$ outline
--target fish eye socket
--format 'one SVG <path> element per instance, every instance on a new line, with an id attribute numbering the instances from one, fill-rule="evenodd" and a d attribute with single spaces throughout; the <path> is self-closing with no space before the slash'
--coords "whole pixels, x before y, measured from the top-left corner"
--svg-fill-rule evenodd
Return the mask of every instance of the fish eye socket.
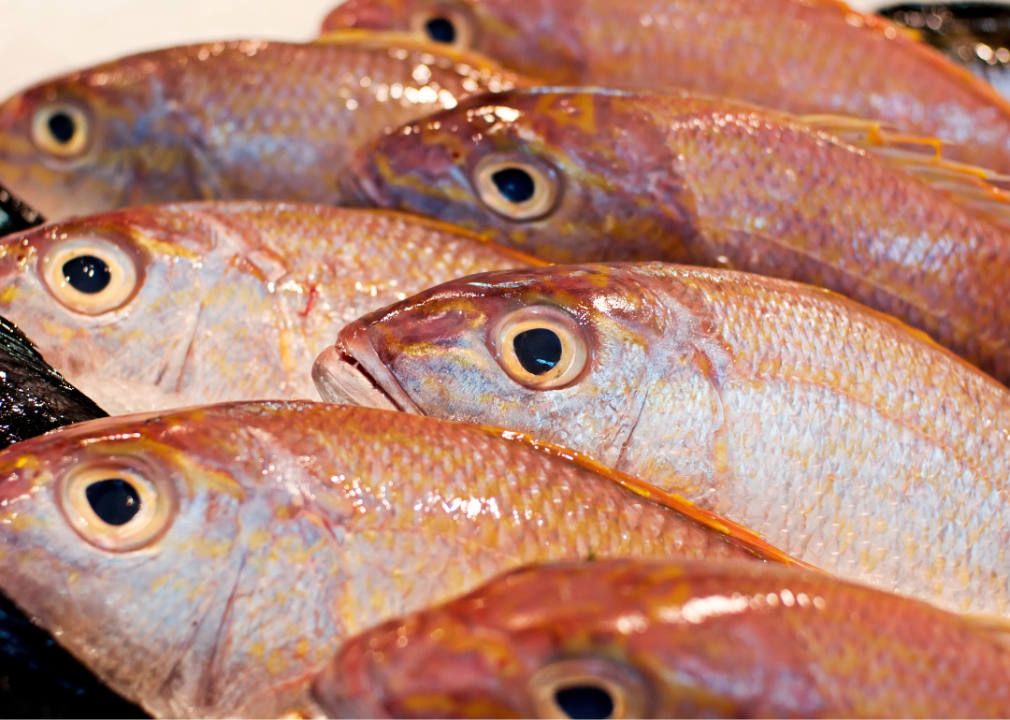
<path id="1" fill-rule="evenodd" d="M 72 527 L 84 540 L 101 549 L 116 552 L 126 552 L 146 547 L 161 536 L 170 523 L 172 512 L 172 499 L 162 483 L 152 481 L 136 470 L 111 463 L 94 465 L 72 472 L 64 480 L 61 493 L 61 502 L 64 513 Z"/>
<path id="2" fill-rule="evenodd" d="M 570 384 L 580 376 L 587 364 L 588 350 L 584 335 L 575 320 L 565 312 L 551 306 L 533 306 L 509 313 L 496 323 L 492 330 L 490 344 L 497 361 L 507 375 L 520 384 L 531 389 L 546 390 L 560 388 Z"/>
<path id="3" fill-rule="evenodd" d="M 40 150 L 58 158 L 66 159 L 81 155 L 88 148 L 90 137 L 90 122 L 85 112 L 73 104 L 62 102 L 45 105 L 36 111 L 32 121 L 31 132 L 33 142 Z"/>
<path id="4" fill-rule="evenodd" d="M 555 173 L 538 162 L 524 159 L 503 157 L 492 155 L 483 159 L 478 165 L 474 174 L 474 184 L 480 200 L 495 213 L 514 221 L 527 221 L 541 218 L 550 213 L 556 206 L 559 194 L 559 184 Z"/>
<path id="5" fill-rule="evenodd" d="M 138 270 L 134 258 L 117 243 L 97 237 L 77 237 L 57 242 L 41 259 L 42 276 L 51 293 L 65 306 L 73 312 L 89 315 L 98 315 L 119 308 L 131 298 L 138 285 Z"/>
<path id="6" fill-rule="evenodd" d="M 537 716 L 541 718 L 566 718 L 595 719 L 649 717 L 649 696 L 643 681 L 636 672 L 608 660 L 587 658 L 555 662 L 540 669 L 530 680 L 529 690 Z"/>
<path id="7" fill-rule="evenodd" d="M 449 45 L 460 50 L 467 50 L 472 47 L 474 36 L 474 20 L 463 8 L 435 5 L 437 6 L 416 12 L 411 18 L 410 26 L 413 31 L 422 35 L 431 42 Z"/>

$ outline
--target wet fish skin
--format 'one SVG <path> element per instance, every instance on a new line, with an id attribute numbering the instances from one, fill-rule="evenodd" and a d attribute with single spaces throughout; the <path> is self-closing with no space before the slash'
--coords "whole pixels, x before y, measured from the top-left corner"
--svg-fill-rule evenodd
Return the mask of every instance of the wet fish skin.
<path id="1" fill-rule="evenodd" d="M 349 324 L 315 366 L 317 377 L 359 371 L 376 384 L 376 403 L 394 402 L 401 410 L 467 422 L 489 422 L 563 445 L 753 528 L 782 550 L 837 576 L 923 599 L 953 610 L 1010 615 L 1010 580 L 1005 559 L 1010 515 L 1006 494 L 1010 462 L 1010 391 L 949 352 L 913 334 L 898 322 L 824 290 L 745 273 L 653 263 L 616 263 L 481 274 L 442 285 Z M 533 310 L 552 319 L 535 324 L 586 349 L 586 366 L 557 388 L 538 390 L 507 373 L 507 327 Z M 563 369 L 574 352 L 557 359 Z"/>
<path id="2" fill-rule="evenodd" d="M 222 199 L 270 199 L 341 204 L 340 182 L 350 151 L 388 129 L 451 105 L 470 93 L 512 87 L 518 79 L 488 62 L 398 37 L 352 38 L 348 40 L 304 45 L 254 41 L 208 43 L 161 50 L 127 57 L 33 86 L 0 105 L 0 177 L 16 193 L 52 220 L 152 202 Z M 65 152 L 57 142 L 55 152 L 33 139 L 33 121 L 47 118 L 52 107 L 70 113 L 76 130 L 67 143 L 83 142 L 76 153 Z"/>
<path id="3" fill-rule="evenodd" d="M 800 114 L 836 114 L 890 121 L 903 131 L 938 137 L 953 144 L 952 157 L 1010 173 L 1010 104 L 991 87 L 882 18 L 856 12 L 837 0 L 560 0 L 463 0 L 447 3 L 437 0 L 350 0 L 334 10 L 324 22 L 324 30 L 346 27 L 409 30 L 421 16 L 448 16 L 460 26 L 458 42 L 472 36 L 471 46 L 509 67 L 554 85 L 572 84 L 633 89 L 683 89 L 736 98 Z"/>
<path id="4" fill-rule="evenodd" d="M 306 686 L 344 638 L 388 618 L 452 597 L 507 569 L 529 562 L 611 556 L 789 560 L 744 530 L 704 518 L 681 500 L 661 499 L 655 490 L 558 449 L 493 429 L 349 406 L 265 402 L 221 405 L 84 423 L 23 443 L 0 454 L 0 587 L 108 685 L 158 717 L 278 717 L 287 712 L 314 713 Z M 124 478 L 136 488 L 143 480 L 156 489 L 140 505 L 166 508 L 164 523 L 140 526 L 151 535 L 139 546 L 119 546 L 103 535 L 106 551 L 90 544 L 71 523 L 80 511 L 72 501 L 74 487 L 103 477 Z"/>
<path id="5" fill-rule="evenodd" d="M 309 375 L 313 360 L 333 339 L 341 326 L 360 315 L 443 281 L 480 271 L 524 266 L 537 262 L 439 223 L 395 214 L 283 203 L 223 202 L 141 207 L 59 223 L 0 240 L 0 312 L 19 324 L 46 357 L 68 380 L 113 414 L 234 400 L 318 398 Z M 108 263 L 136 267 L 137 289 L 121 304 L 94 315 L 85 313 L 73 297 L 69 305 L 47 279 L 46 260 L 80 239 L 91 243 L 97 239 L 121 254 L 104 253 Z"/>
<path id="6" fill-rule="evenodd" d="M 315 682 L 315 693 L 331 717 L 545 717 L 533 690 L 550 685 L 535 674 L 569 663 L 559 676 L 573 683 L 578 671 L 589 677 L 580 684 L 600 688 L 599 678 L 611 679 L 610 696 L 636 708 L 618 717 L 1005 717 L 1010 710 L 1010 697 L 1003 681 L 1010 664 L 1007 647 L 969 621 L 919 602 L 829 578 L 777 568 L 724 563 L 693 563 L 614 560 L 589 563 L 561 563 L 510 571 L 461 598 L 388 622 L 348 641 Z"/>
<path id="7" fill-rule="evenodd" d="M 500 94 L 490 101 L 477 97 L 377 141 L 353 161 L 361 188 L 358 202 L 433 216 L 555 262 L 657 260 L 737 269 L 822 286 L 897 317 L 923 331 L 1005 383 L 1010 385 L 1010 313 L 1001 301 L 1010 275 L 1010 232 L 966 203 L 912 174 L 910 160 L 897 164 L 832 137 L 819 125 L 733 101 L 683 93 L 661 95 L 593 90 L 532 89 Z M 555 184 L 559 198 L 547 213 L 523 222 L 504 216 L 485 201 L 478 176 L 487 161 L 497 158 L 536 174 L 539 185 Z"/>

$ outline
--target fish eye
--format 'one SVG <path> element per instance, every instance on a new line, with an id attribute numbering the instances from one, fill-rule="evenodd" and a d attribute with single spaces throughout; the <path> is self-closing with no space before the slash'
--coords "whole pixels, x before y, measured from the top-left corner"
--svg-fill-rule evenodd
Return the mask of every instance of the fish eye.
<path id="1" fill-rule="evenodd" d="M 171 497 L 162 483 L 152 481 L 136 470 L 111 463 L 88 466 L 67 476 L 62 486 L 61 501 L 65 515 L 76 532 L 89 543 L 104 550 L 124 552 L 143 548 L 158 538 L 168 526 L 172 515 Z"/>
<path id="2" fill-rule="evenodd" d="M 566 718 L 595 719 L 648 717 L 649 703 L 647 690 L 639 675 L 630 669 L 607 660 L 588 658 L 555 662 L 540 669 L 530 680 L 529 690 L 537 716 L 541 718 Z"/>
<path id="3" fill-rule="evenodd" d="M 492 329 L 491 340 L 492 350 L 500 366 L 513 380 L 531 389 L 542 390 L 556 389 L 570 384 L 581 374 L 587 363 L 587 345 L 584 335 L 575 320 L 565 312 L 551 306 L 536 306 L 521 309 L 507 314 Z"/>
<path id="4" fill-rule="evenodd" d="M 118 308 L 131 298 L 138 284 L 138 270 L 135 260 L 116 243 L 97 237 L 77 237 L 57 243 L 42 258 L 42 275 L 48 288 L 61 303 L 72 311 L 89 315 L 98 315 Z"/>
<path id="5" fill-rule="evenodd" d="M 73 158 L 83 153 L 89 145 L 90 133 L 90 124 L 86 113 L 75 105 L 64 102 L 58 102 L 45 105 L 36 111 L 32 120 L 31 131 L 32 140 L 39 149 L 59 158 Z"/>
<path id="6" fill-rule="evenodd" d="M 493 211 L 511 220 L 524 221 L 538 219 L 549 213 L 556 205 L 559 194 L 556 173 L 535 161 L 491 155 L 483 159 L 478 165 L 474 174 L 474 182 L 479 199 Z"/>
<path id="7" fill-rule="evenodd" d="M 427 9 L 417 12 L 411 17 L 410 26 L 413 31 L 422 35 L 428 40 L 432 42 L 450 45 L 461 50 L 466 50 L 472 47 L 474 35 L 474 22 L 469 13 L 457 8 L 442 6 Z"/>

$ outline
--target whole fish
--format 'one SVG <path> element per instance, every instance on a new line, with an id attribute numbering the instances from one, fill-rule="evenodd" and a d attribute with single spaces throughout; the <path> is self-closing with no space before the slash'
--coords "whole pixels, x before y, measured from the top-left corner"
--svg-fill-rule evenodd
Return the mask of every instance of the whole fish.
<path id="1" fill-rule="evenodd" d="M 143 712 L 112 693 L 54 641 L 51 635 L 33 625 L 7 597 L 0 595 L 0 706 L 7 717 L 137 717 Z M 72 386 L 45 362 L 34 345 L 15 325 L 0 316 L 0 448 L 65 425 L 105 416 L 107 414 Z"/>
<path id="2" fill-rule="evenodd" d="M 254 41 L 208 43 L 172 48 L 123 58 L 33 86 L 0 105 L 0 177 L 6 185 L 52 220 L 150 202 L 210 199 L 271 199 L 340 204 L 339 183 L 351 151 L 383 132 L 438 109 L 450 107 L 467 94 L 510 88 L 519 80 L 484 59 L 396 35 L 365 36 L 353 33 L 331 42 L 305 45 Z"/>
<path id="3" fill-rule="evenodd" d="M 824 286 L 907 321 L 1006 383 L 1010 383 L 1010 310 L 1001 299 L 1010 292 L 1009 198 L 979 177 L 986 171 L 956 166 L 899 148 L 872 124 L 829 118 L 799 118 L 727 100 L 684 94 L 656 95 L 590 91 L 529 90 L 470 100 L 379 140 L 355 160 L 360 202 L 432 215 L 545 258 L 560 262 L 659 260 L 743 270 Z M 868 152 L 835 136 L 841 135 L 880 152 Z"/>
<path id="4" fill-rule="evenodd" d="M 829 578 L 775 567 L 724 563 L 652 562 L 617 560 L 529 567 L 507 573 L 459 599 L 385 623 L 345 643 L 315 683 L 315 694 L 331 717 L 579 717 L 583 718 L 792 717 L 1006 717 L 1010 712 L 1010 693 L 1004 681 L 1010 669 L 1010 651 L 994 632 L 923 603 Z"/>
<path id="5" fill-rule="evenodd" d="M 888 20 L 856 12 L 838 0 L 451 0 L 350 0 L 334 10 L 324 22 L 324 30 L 346 27 L 409 30 L 421 37 L 479 51 L 516 70 L 555 84 L 579 84 L 630 89 L 685 89 L 742 99 L 795 113 L 827 113 L 889 121 L 902 131 L 934 136 L 954 144 L 951 157 L 1010 173 L 1010 103 L 989 85 L 929 47 L 910 38 Z"/>
<path id="6" fill-rule="evenodd" d="M 0 240 L 0 312 L 14 321 L 37 343 L 45 357 L 75 385 L 113 414 L 232 400 L 317 398 L 310 375 L 312 363 L 344 324 L 363 314 L 443 281 L 475 272 L 525 266 L 534 261 L 441 224 L 400 215 L 296 204 L 233 202 L 141 207 L 54 224 Z"/>
<path id="7" fill-rule="evenodd" d="M 574 266 L 482 274 L 442 285 L 349 324 L 313 367 L 325 400 L 342 399 L 341 384 L 360 391 L 353 398 L 412 412 L 470 422 L 488 422 L 568 447 L 755 529 L 780 549 L 838 576 L 928 600 L 951 609 L 1010 615 L 1010 478 L 1010 391 L 951 353 L 909 332 L 900 322 L 823 290 L 751 274 L 654 263 Z"/>
<path id="8" fill-rule="evenodd" d="M 286 713 L 315 716 L 307 684 L 345 638 L 390 617 L 441 602 L 517 565 L 551 560 L 622 556 L 791 561 L 745 530 L 560 448 L 541 445 L 502 431 L 362 408 L 306 403 L 244 403 L 88 422 L 13 446 L 0 455 L 0 588 L 112 688 L 158 717 L 279 717 Z"/>

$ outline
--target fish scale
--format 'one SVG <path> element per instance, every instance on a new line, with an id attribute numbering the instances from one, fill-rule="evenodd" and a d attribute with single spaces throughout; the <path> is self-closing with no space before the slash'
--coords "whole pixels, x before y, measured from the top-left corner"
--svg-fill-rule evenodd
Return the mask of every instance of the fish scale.
<path id="1" fill-rule="evenodd" d="M 288 712 L 311 712 L 305 686 L 344 638 L 385 619 L 455 595 L 506 569 L 528 562 L 607 556 L 722 558 L 794 562 L 738 526 L 698 514 L 690 505 L 558 448 L 512 437 L 498 430 L 362 408 L 319 404 L 266 402 L 222 405 L 78 424 L 59 433 L 26 441 L 0 458 L 0 588 L 111 687 L 157 716 L 276 717 Z M 65 490 L 83 466 L 111 476 L 127 466 L 172 498 L 166 527 L 141 548 L 100 553 L 70 526 Z"/>
<path id="2" fill-rule="evenodd" d="M 958 611 L 1010 614 L 1010 576 L 1004 550 L 1010 540 L 1007 488 L 1010 481 L 1010 392 L 968 364 L 890 319 L 823 290 L 754 275 L 654 263 L 573 266 L 480 275 L 448 283 L 356 321 L 342 330 L 335 347 L 317 359 L 315 374 L 332 382 L 318 385 L 324 396 L 351 372 L 366 373 L 376 385 L 375 403 L 395 402 L 402 410 L 472 422 L 495 422 L 507 428 L 566 445 L 754 529 L 784 551 L 837 575 L 925 599 Z M 566 385 L 537 391 L 507 375 L 494 332 L 515 312 L 556 308 L 577 320 L 588 357 L 585 368 Z M 543 327 L 557 333 L 559 326 L 543 320 Z"/>

